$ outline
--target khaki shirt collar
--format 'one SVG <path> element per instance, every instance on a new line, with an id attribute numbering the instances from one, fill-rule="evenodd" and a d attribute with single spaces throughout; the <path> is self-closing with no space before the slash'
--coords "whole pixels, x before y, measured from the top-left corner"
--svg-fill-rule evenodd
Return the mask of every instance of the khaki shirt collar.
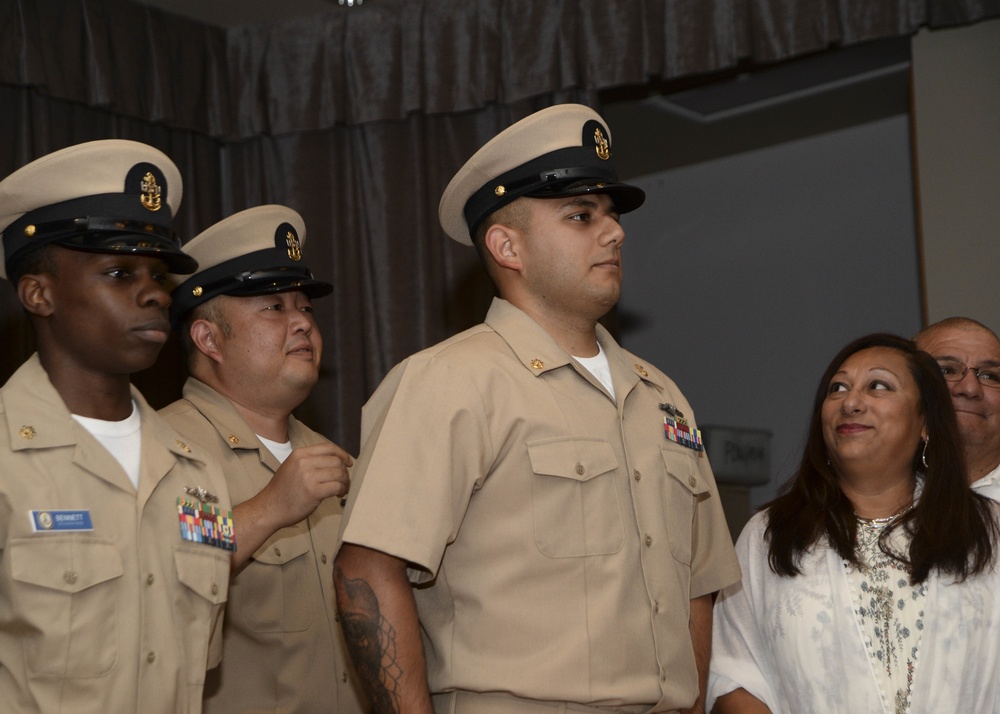
<path id="1" fill-rule="evenodd" d="M 519 308 L 500 298 L 495 297 L 484 322 L 496 332 L 510 347 L 520 362 L 532 373 L 538 376 L 554 369 L 575 363 L 570 355 L 564 351 L 546 331 Z M 616 392 L 623 397 L 640 381 L 645 381 L 662 390 L 666 385 L 657 371 L 636 360 L 620 347 L 608 331 L 598 323 L 597 330 L 598 340 L 607 356 Z"/>
<path id="2" fill-rule="evenodd" d="M 36 352 L 13 374 L 0 393 L 7 417 L 8 441 L 12 451 L 71 446 L 78 444 L 77 428 L 82 428 L 72 417 L 64 402 L 52 384 Z M 152 430 L 171 453 L 182 458 L 203 461 L 185 444 L 176 439 L 176 435 L 159 420 L 139 391 L 131 385 L 131 396 L 138 408 L 143 428 Z"/>
<path id="3" fill-rule="evenodd" d="M 76 424 L 62 399 L 51 383 L 36 352 L 14 373 L 0 392 L 7 417 L 8 442 L 12 451 L 70 446 L 77 444 Z"/>
<path id="4" fill-rule="evenodd" d="M 272 453 L 267 449 L 230 400 L 211 387 L 193 377 L 188 377 L 183 388 L 183 396 L 209 421 L 232 451 L 247 450 L 257 450 L 261 461 L 273 470 L 281 466 Z M 288 424 L 289 438 L 294 448 L 319 442 L 294 416 L 289 416 Z"/>
<path id="5" fill-rule="evenodd" d="M 91 438 L 84 428 L 74 420 L 64 402 L 49 379 L 36 353 L 21 366 L 0 391 L 6 418 L 8 444 L 12 451 L 66 447 L 74 448 L 74 463 L 124 490 L 134 490 L 123 470 L 106 468 L 113 458 Z M 153 410 L 135 387 L 131 385 L 131 396 L 139 411 L 142 427 L 143 468 L 153 479 L 139 485 L 149 491 L 181 459 L 205 463 L 207 459 L 198 448 L 183 441 Z"/>
<path id="6" fill-rule="evenodd" d="M 189 377 L 183 387 L 183 397 L 193 404 L 197 409 L 212 425 L 230 448 L 234 451 L 252 449 L 256 450 L 265 449 L 252 429 L 243 418 L 230 400 L 208 385 L 193 377 Z"/>

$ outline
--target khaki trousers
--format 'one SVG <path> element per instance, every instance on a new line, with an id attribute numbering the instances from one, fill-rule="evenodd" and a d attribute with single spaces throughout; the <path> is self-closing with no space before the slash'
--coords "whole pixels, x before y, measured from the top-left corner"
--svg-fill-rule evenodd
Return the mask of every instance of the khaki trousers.
<path id="1" fill-rule="evenodd" d="M 502 693 L 479 693 L 463 691 L 456 691 L 432 696 L 435 714 L 636 714 L 643 714 L 651 709 L 649 705 L 632 705 L 614 708 L 595 707 L 572 703 L 525 699 Z M 661 714 L 673 714 L 668 711 Z"/>

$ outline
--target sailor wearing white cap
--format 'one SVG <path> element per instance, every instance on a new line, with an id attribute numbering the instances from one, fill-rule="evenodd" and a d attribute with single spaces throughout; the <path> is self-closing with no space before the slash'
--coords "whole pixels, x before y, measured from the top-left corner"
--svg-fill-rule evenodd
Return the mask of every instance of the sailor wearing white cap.
<path id="1" fill-rule="evenodd" d="M 305 225 L 299 213 L 281 205 L 266 205 L 242 211 L 215 224 L 184 246 L 201 267 L 173 290 L 172 314 L 185 343 L 190 376 L 184 386 L 184 397 L 160 412 L 185 438 L 200 445 L 222 463 L 235 506 L 236 534 L 241 549 L 233 554 L 233 574 L 224 629 L 222 665 L 210 672 L 205 694 L 205 712 L 281 711 L 290 714 L 324 711 L 353 714 L 364 711 L 337 617 L 332 581 L 332 560 L 342 515 L 341 497 L 348 492 L 351 455 L 292 416 L 318 381 L 323 343 L 313 313 L 312 300 L 330 294 L 333 285 L 315 278 L 305 263 Z"/>
<path id="2" fill-rule="evenodd" d="M 130 374 L 152 366 L 168 334 L 168 272 L 193 272 L 197 263 L 181 251 L 170 225 L 181 198 L 181 175 L 162 152 L 138 142 L 107 140 L 74 146 L 38 159 L 0 182 L 0 213 L 4 275 L 13 281 L 34 329 L 38 350 L 0 390 L 0 712 L 131 712 L 158 713 L 199 712 L 206 667 L 218 661 L 221 644 L 221 615 L 228 588 L 230 551 L 235 547 L 229 501 L 223 475 L 206 454 L 171 429 L 130 384 Z"/>
<path id="3" fill-rule="evenodd" d="M 482 324 L 409 358 L 391 372 L 362 411 L 363 438 L 334 574 L 348 644 L 374 701 L 454 714 L 519 714 L 531 712 L 670 712 L 695 706 L 707 676 L 712 594 L 740 577 L 717 491 L 688 403 L 669 377 L 621 348 L 597 320 L 615 306 L 621 290 L 623 229 L 618 217 L 643 203 L 642 189 L 618 181 L 610 132 L 600 115 L 581 105 L 560 105 L 535 113 L 493 138 L 460 169 L 442 196 L 438 214 L 446 234 L 464 244 L 475 244 L 499 293 Z"/>

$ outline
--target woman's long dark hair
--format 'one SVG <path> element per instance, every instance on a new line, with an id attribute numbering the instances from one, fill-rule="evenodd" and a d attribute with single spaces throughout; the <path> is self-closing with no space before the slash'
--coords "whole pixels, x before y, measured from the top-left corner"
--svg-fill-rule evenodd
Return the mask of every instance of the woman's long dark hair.
<path id="1" fill-rule="evenodd" d="M 768 509 L 766 536 L 768 542 L 770 567 L 777 575 L 798 576 L 802 556 L 824 536 L 841 558 L 860 566 L 855 552 L 857 521 L 851 501 L 844 495 L 829 459 L 823 435 L 821 413 L 831 379 L 850 356 L 865 349 L 879 347 L 896 350 L 904 356 L 918 388 L 929 441 L 926 452 L 927 468 L 922 467 L 919 448 L 913 454 L 914 470 L 923 470 L 923 490 L 916 506 L 884 530 L 879 542 L 883 551 L 908 567 L 913 584 L 925 581 L 932 569 L 953 575 L 959 581 L 992 566 L 998 533 L 991 500 L 974 493 L 967 482 L 963 455 L 949 390 L 936 362 L 926 353 L 918 350 L 913 342 L 892 334 L 876 333 L 852 341 L 834 357 L 819 383 L 814 400 L 807 441 L 798 471 L 781 489 L 777 498 L 764 506 Z M 911 536 L 908 554 L 895 553 L 886 546 L 889 531 L 904 526 Z"/>

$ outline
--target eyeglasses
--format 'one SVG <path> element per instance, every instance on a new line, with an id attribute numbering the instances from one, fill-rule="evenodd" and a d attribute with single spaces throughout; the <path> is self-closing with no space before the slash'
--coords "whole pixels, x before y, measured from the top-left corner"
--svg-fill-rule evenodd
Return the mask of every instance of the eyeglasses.
<path id="1" fill-rule="evenodd" d="M 981 386 L 989 388 L 1000 388 L 1000 367 L 972 368 L 959 361 L 943 360 L 938 361 L 944 379 L 949 382 L 960 382 L 971 369 Z"/>

